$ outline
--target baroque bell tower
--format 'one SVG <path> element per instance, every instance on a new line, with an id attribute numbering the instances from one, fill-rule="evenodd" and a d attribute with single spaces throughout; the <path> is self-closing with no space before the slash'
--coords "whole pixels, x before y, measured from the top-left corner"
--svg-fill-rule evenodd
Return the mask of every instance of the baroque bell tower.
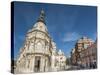
<path id="1" fill-rule="evenodd" d="M 53 42 L 48 33 L 47 28 L 45 24 L 46 24 L 45 21 L 45 13 L 43 9 L 42 9 L 40 13 L 40 15 L 38 19 L 34 25 L 32 29 L 31 29 L 27 32 L 25 42 L 23 46 L 20 50 L 20 52 L 19 56 L 17 60 L 16 72 L 20 73 L 24 73 L 37 72 L 42 72 L 49 71 L 51 66 L 51 57 L 53 48 L 56 48 L 52 45 L 52 41 Z"/>

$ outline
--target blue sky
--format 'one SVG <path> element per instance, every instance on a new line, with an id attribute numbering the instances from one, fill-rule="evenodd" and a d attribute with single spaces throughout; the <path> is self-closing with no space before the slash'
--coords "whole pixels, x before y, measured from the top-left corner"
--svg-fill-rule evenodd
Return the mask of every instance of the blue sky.
<path id="1" fill-rule="evenodd" d="M 32 28 L 36 22 L 40 14 L 41 9 L 43 8 L 45 12 L 46 16 L 45 21 L 46 21 L 46 25 L 48 29 L 48 31 L 51 36 L 55 42 L 57 46 L 57 49 L 61 49 L 65 54 L 66 56 L 70 55 L 71 49 L 74 48 L 75 42 L 76 44 L 77 39 L 81 38 L 82 36 L 86 36 L 94 40 L 96 39 L 97 29 L 97 8 L 94 6 L 88 6 L 70 5 L 52 4 L 35 3 L 19 2 L 15 2 L 14 5 L 14 57 L 15 59 L 19 52 L 19 50 L 23 45 L 25 41 L 25 37 L 28 30 Z"/>

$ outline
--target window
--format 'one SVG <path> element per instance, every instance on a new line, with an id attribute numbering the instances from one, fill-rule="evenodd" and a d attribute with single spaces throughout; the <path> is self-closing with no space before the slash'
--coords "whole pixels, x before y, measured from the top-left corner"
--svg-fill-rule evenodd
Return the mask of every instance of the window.
<path id="1" fill-rule="evenodd" d="M 87 44 L 84 44 L 84 48 L 86 49 L 87 48 Z"/>
<path id="2" fill-rule="evenodd" d="M 37 51 L 41 50 L 42 52 L 43 48 L 42 45 L 39 41 L 36 45 L 36 50 L 39 50 Z"/>

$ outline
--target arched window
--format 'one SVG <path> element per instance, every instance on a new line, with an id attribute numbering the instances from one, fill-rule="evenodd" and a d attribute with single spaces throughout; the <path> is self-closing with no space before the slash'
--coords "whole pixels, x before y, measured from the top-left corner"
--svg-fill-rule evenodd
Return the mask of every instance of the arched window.
<path id="1" fill-rule="evenodd" d="M 43 50 L 42 44 L 39 42 L 38 42 L 35 47 L 36 50 L 41 51 Z"/>

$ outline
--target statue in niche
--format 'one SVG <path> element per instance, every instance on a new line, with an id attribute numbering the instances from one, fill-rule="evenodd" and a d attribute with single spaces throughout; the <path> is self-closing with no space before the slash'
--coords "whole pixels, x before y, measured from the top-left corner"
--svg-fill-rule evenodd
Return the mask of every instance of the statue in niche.
<path id="1" fill-rule="evenodd" d="M 33 50 L 34 48 L 34 43 L 30 43 L 30 45 L 29 50 Z"/>

